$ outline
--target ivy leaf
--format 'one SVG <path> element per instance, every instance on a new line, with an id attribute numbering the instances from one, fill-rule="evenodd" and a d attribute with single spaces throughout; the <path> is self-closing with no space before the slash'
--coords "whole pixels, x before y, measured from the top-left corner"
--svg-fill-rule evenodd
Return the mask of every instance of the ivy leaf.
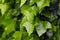
<path id="1" fill-rule="evenodd" d="M 27 0 L 25 0 L 21 0 L 20 8 L 26 1 Z"/>
<path id="2" fill-rule="evenodd" d="M 57 30 L 56 26 L 52 25 L 52 29 L 51 30 L 56 32 L 56 28 Z"/>
<path id="3" fill-rule="evenodd" d="M 15 20 L 11 18 L 12 10 L 9 10 L 3 17 L 2 15 L 0 22 L 1 20 L 1 25 L 2 23 L 5 27 L 6 26 L 11 23 L 12 20 Z"/>
<path id="4" fill-rule="evenodd" d="M 11 24 L 6 23 L 9 25 L 6 25 L 5 29 L 2 35 L 2 38 L 5 38 L 7 34 L 8 35 L 10 32 L 15 31 L 15 22 L 17 21 L 13 20 L 10 22 L 9 23 Z"/>
<path id="5" fill-rule="evenodd" d="M 9 4 L 7 3 L 3 3 L 5 4 L 0 4 L 0 7 L 2 15 L 4 15 L 7 10 L 8 10 L 9 6 Z"/>
<path id="6" fill-rule="evenodd" d="M 32 5 L 37 2 L 41 0 L 30 0 L 30 5 Z"/>
<path id="7" fill-rule="evenodd" d="M 36 30 L 39 36 L 40 36 L 45 33 L 48 28 L 51 28 L 51 24 L 49 22 L 45 21 L 41 21 L 36 28 Z"/>
<path id="8" fill-rule="evenodd" d="M 45 6 L 49 6 L 50 2 L 50 0 L 30 0 L 30 5 L 34 5 L 32 4 L 36 3 L 38 7 L 39 13 L 42 11 Z"/>
<path id="9" fill-rule="evenodd" d="M 22 40 L 39 40 L 39 37 L 35 34 L 30 35 L 32 36 L 28 36 L 28 34 L 25 30 L 23 33 Z"/>
<path id="10" fill-rule="evenodd" d="M 38 19 L 40 18 L 36 17 L 34 19 L 34 26 L 37 26 L 38 25 L 40 20 Z"/>
<path id="11" fill-rule="evenodd" d="M 33 5 L 36 1 L 37 0 L 30 0 L 30 5 Z"/>
<path id="12" fill-rule="evenodd" d="M 24 28 L 24 26 L 23 26 L 26 21 L 27 21 L 26 17 L 23 17 L 22 21 L 20 25 L 20 30 L 23 30 Z"/>
<path id="13" fill-rule="evenodd" d="M 34 6 L 30 7 L 29 5 L 25 5 L 21 8 L 21 12 L 24 16 L 25 18 L 26 16 L 26 22 L 24 22 L 23 27 L 24 25 L 29 35 L 30 36 L 34 29 L 34 27 L 33 23 L 34 17 L 36 14 L 36 6 Z"/>
<path id="14" fill-rule="evenodd" d="M 21 32 L 20 31 L 16 31 L 13 35 L 13 36 L 15 39 L 16 40 L 21 40 Z"/>
<path id="15" fill-rule="evenodd" d="M 25 31 L 23 31 L 22 40 L 29 40 L 29 37 L 27 32 Z"/>
<path id="16" fill-rule="evenodd" d="M 23 26 L 26 21 L 27 21 L 26 18 L 27 17 L 23 17 L 22 21 L 20 25 L 20 40 L 21 38 L 23 33 L 24 27 L 25 26 Z"/>
<path id="17" fill-rule="evenodd" d="M 21 8 L 21 12 L 27 19 L 27 21 L 32 22 L 33 20 L 34 15 L 36 15 L 36 6 L 34 6 L 30 7 L 29 5 L 25 5 Z"/>
<path id="18" fill-rule="evenodd" d="M 41 1 L 36 2 L 39 10 L 39 14 L 45 6 L 49 6 L 50 2 L 50 0 L 39 0 Z"/>
<path id="19" fill-rule="evenodd" d="M 24 25 L 27 31 L 29 36 L 30 36 L 34 29 L 34 25 L 29 22 L 26 22 Z"/>

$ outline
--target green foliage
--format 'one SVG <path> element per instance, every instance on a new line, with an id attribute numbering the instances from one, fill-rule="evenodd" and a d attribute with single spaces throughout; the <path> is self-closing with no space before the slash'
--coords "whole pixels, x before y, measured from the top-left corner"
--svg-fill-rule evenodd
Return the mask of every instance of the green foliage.
<path id="1" fill-rule="evenodd" d="M 36 30 L 39 36 L 40 36 L 45 33 L 48 28 L 51 28 L 51 24 L 49 22 L 45 21 L 41 21 L 36 28 Z"/>
<path id="2" fill-rule="evenodd" d="M 57 1 L 51 0 L 53 1 L 47 0 L 0 0 L 0 31 L 1 29 L 0 34 L 0 40 L 45 40 L 41 38 L 42 36 L 45 37 L 46 40 L 60 40 L 59 36 L 60 38 L 60 17 L 59 19 L 60 15 L 60 9 L 58 9 L 57 13 L 58 15 L 58 17 L 54 19 L 54 16 L 53 18 L 50 17 L 55 15 L 52 15 L 54 14 L 50 12 L 50 2 L 54 2 L 53 3 Z M 45 34 L 47 37 L 47 38 L 43 35 Z M 60 2 L 59 4 L 59 8 L 60 8 Z M 49 33 L 53 32 L 52 33 L 52 34 Z M 53 20 L 51 20 L 52 18 Z"/>

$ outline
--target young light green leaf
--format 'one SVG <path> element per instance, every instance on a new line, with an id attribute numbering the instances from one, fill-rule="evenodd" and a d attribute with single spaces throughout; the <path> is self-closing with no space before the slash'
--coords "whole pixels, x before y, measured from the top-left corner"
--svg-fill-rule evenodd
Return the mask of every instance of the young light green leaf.
<path id="1" fill-rule="evenodd" d="M 35 0 L 30 0 L 30 5 L 33 5 L 35 2 Z"/>
<path id="2" fill-rule="evenodd" d="M 24 25 L 27 31 L 29 36 L 31 35 L 31 34 L 34 30 L 34 25 L 32 23 L 28 22 L 27 21 Z"/>
<path id="3" fill-rule="evenodd" d="M 36 30 L 39 36 L 40 36 L 45 33 L 48 28 L 51 28 L 51 24 L 49 22 L 45 21 L 41 21 L 36 28 Z"/>
<path id="4" fill-rule="evenodd" d="M 22 38 L 23 30 L 24 30 L 24 26 L 23 26 L 26 21 L 27 21 L 25 16 L 24 18 L 23 16 L 22 21 L 20 25 L 20 40 Z"/>
<path id="5" fill-rule="evenodd" d="M 21 0 L 20 8 L 26 1 L 27 0 L 25 0 Z"/>
<path id="6" fill-rule="evenodd" d="M 26 17 L 23 17 L 22 21 L 20 25 L 20 30 L 23 30 L 24 28 L 24 26 L 23 26 L 26 21 L 27 21 Z"/>
<path id="7" fill-rule="evenodd" d="M 33 20 L 34 15 L 36 15 L 36 6 L 29 7 L 31 6 L 28 5 L 24 5 L 21 9 L 21 13 L 26 17 L 29 22 L 32 22 Z"/>
<path id="8" fill-rule="evenodd" d="M 3 4 L 0 4 L 0 7 L 2 15 L 4 15 L 7 10 L 8 10 L 9 6 L 9 4 L 7 3 Z"/>

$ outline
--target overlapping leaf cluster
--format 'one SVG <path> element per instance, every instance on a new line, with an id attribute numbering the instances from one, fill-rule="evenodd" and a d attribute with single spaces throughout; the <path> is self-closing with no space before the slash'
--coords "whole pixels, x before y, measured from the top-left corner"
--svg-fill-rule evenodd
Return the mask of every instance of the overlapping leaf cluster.
<path id="1" fill-rule="evenodd" d="M 46 40 L 53 40 L 51 39 L 56 40 L 58 40 L 56 39 L 60 40 L 59 36 L 60 38 L 59 34 L 60 35 L 59 29 L 60 31 L 59 27 L 60 29 L 59 25 L 60 27 L 60 20 L 59 15 L 60 17 L 60 11 L 59 13 L 60 9 L 58 9 L 58 17 L 55 19 L 51 20 L 52 18 L 51 17 L 51 13 L 49 9 L 50 7 L 50 2 L 52 1 L 48 0 L 0 0 L 0 40 L 40 40 L 44 40 L 44 37 L 43 39 L 41 38 L 42 34 L 44 36 L 43 34 L 44 34 L 49 37 L 46 38 Z M 60 3 L 59 6 L 60 8 Z"/>

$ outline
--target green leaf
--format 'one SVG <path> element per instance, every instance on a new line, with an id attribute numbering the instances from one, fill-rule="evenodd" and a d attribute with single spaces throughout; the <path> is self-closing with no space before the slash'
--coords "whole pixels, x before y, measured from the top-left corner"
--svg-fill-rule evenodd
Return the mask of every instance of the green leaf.
<path id="1" fill-rule="evenodd" d="M 54 3 L 57 1 L 55 0 L 0 0 L 0 30 L 3 30 L 1 31 L 0 32 L 0 40 L 40 40 L 40 36 L 42 37 L 41 39 L 42 40 L 43 37 L 44 38 L 46 38 L 46 40 L 49 40 L 50 38 L 51 37 L 51 39 L 55 40 L 60 40 L 60 30 L 59 32 L 60 28 L 59 25 L 60 27 L 60 20 L 54 19 L 56 18 L 52 18 L 52 22 L 50 19 L 51 18 L 51 14 L 49 9 L 50 5 L 49 7 L 50 3 L 50 2 Z M 47 33 L 49 34 L 49 35 L 48 35 L 47 34 L 48 38 L 44 37 L 44 35 L 43 34 L 47 31 L 45 30 L 49 29 Z M 59 10 L 58 8 L 58 16 L 57 14 L 58 17 L 57 18 L 59 19 L 60 11 L 60 9 Z M 55 33 L 50 35 L 52 35 L 54 35 L 52 37 L 50 36 L 49 37 L 50 33 L 50 32 L 53 33 L 51 32 Z M 45 20 L 47 21 L 42 21 L 46 19 L 44 17 L 48 18 Z M 60 4 L 59 3 L 59 7 L 60 8 Z M 22 17 L 21 19 L 21 15 L 22 13 Z M 49 21 L 52 23 L 47 22 Z M 38 16 L 41 15 L 43 16 Z M 20 31 L 19 29 L 20 27 Z M 37 31 L 37 35 L 36 33 Z M 40 13 L 42 14 L 39 14 Z M 40 20 L 41 19 L 43 20 Z"/>
<path id="2" fill-rule="evenodd" d="M 4 27 L 4 31 L 2 35 L 2 38 L 5 38 L 7 34 L 8 35 L 10 32 L 15 31 L 15 22 L 17 21 L 13 20 L 10 20 L 12 21 L 8 23 L 10 24 L 6 23 L 9 25 L 6 25 L 5 29 Z"/>
<path id="3" fill-rule="evenodd" d="M 21 13 L 24 15 L 25 19 L 24 18 L 25 21 L 22 20 L 23 25 L 22 23 L 22 25 L 25 26 L 26 29 L 29 35 L 30 36 L 34 29 L 34 27 L 33 23 L 34 17 L 36 14 L 36 7 L 34 6 L 30 7 L 29 5 L 24 5 L 21 9 Z M 21 27 L 22 27 L 22 26 L 21 25 Z M 30 29 L 29 30 L 29 28 L 30 28 Z"/>
<path id="4" fill-rule="evenodd" d="M 11 18 L 12 10 L 10 10 L 3 16 L 1 16 L 1 21 L 0 19 L 1 23 L 2 24 L 5 26 L 6 26 L 12 22 L 10 21 L 14 20 Z"/>
<path id="5" fill-rule="evenodd" d="M 41 1 L 39 0 L 30 0 L 30 5 L 32 5 L 36 2 Z"/>
<path id="6" fill-rule="evenodd" d="M 24 26 L 23 26 L 26 21 L 27 21 L 26 18 L 27 17 L 23 17 L 22 21 L 20 25 L 20 40 L 22 38 L 23 30 L 24 30 Z"/>
<path id="7" fill-rule="evenodd" d="M 28 34 L 25 30 L 23 33 L 22 40 L 39 40 L 39 37 L 35 34 L 30 35 L 32 36 L 28 36 Z"/>
<path id="8" fill-rule="evenodd" d="M 27 32 L 25 31 L 23 31 L 22 38 L 22 40 L 29 40 L 29 37 Z"/>
<path id="9" fill-rule="evenodd" d="M 16 31 L 13 35 L 13 36 L 15 39 L 16 40 L 21 40 L 21 32 L 20 31 Z"/>
<path id="10" fill-rule="evenodd" d="M 20 30 L 23 30 L 24 28 L 24 26 L 23 26 L 26 21 L 27 21 L 26 17 L 23 17 L 22 21 L 20 25 Z"/>
<path id="11" fill-rule="evenodd" d="M 34 19 L 34 26 L 37 26 L 38 25 L 40 20 L 38 19 L 40 18 L 36 17 Z"/>
<path id="12" fill-rule="evenodd" d="M 40 13 L 45 6 L 49 6 L 50 4 L 50 0 L 41 0 L 37 2 L 36 2 L 38 7 L 39 13 Z"/>
<path id="13" fill-rule="evenodd" d="M 34 25 L 32 23 L 28 22 L 27 21 L 24 25 L 27 31 L 29 36 L 31 35 L 31 34 L 34 30 Z"/>
<path id="14" fill-rule="evenodd" d="M 52 29 L 51 30 L 56 32 L 57 27 L 56 29 L 57 26 L 53 26 L 52 24 Z"/>
<path id="15" fill-rule="evenodd" d="M 49 6 L 50 2 L 50 0 L 30 0 L 30 5 L 33 5 L 35 2 L 37 4 L 39 12 L 41 12 L 45 6 Z"/>
<path id="16" fill-rule="evenodd" d="M 36 7 L 35 6 L 31 7 L 28 6 L 30 5 L 24 5 L 21 9 L 21 14 L 22 12 L 26 20 L 26 21 L 22 23 L 25 23 L 21 25 L 24 25 L 29 35 L 33 32 L 34 28 L 33 24 L 34 16 L 35 14 L 36 16 Z M 30 29 L 29 30 L 29 28 L 30 28 Z"/>
<path id="17" fill-rule="evenodd" d="M 26 1 L 27 0 L 25 0 L 21 0 L 20 8 Z"/>
<path id="18" fill-rule="evenodd" d="M 34 18 L 33 18 L 35 14 L 36 16 L 36 6 L 34 6 L 30 7 L 29 5 L 25 5 L 21 8 L 21 12 L 25 17 L 26 15 L 27 21 L 32 22 Z"/>
<path id="19" fill-rule="evenodd" d="M 40 22 L 36 28 L 36 30 L 39 36 L 40 36 L 45 33 L 48 28 L 51 28 L 51 24 L 49 22 L 45 21 L 40 21 Z"/>
<path id="20" fill-rule="evenodd" d="M 3 3 L 5 4 L 0 4 L 0 7 L 2 15 L 4 15 L 7 10 L 8 10 L 9 6 L 9 4 L 7 3 Z"/>

